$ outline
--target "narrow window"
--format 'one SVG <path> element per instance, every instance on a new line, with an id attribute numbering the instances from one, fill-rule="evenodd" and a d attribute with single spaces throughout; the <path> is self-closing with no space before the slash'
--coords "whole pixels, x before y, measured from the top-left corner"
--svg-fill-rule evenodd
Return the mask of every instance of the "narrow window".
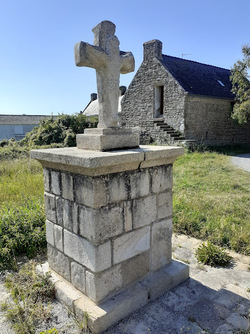
<path id="1" fill-rule="evenodd" d="M 154 110 L 155 108 L 154 113 L 155 113 L 154 117 L 161 117 L 163 115 L 164 103 L 164 86 L 155 86 L 154 89 Z"/>

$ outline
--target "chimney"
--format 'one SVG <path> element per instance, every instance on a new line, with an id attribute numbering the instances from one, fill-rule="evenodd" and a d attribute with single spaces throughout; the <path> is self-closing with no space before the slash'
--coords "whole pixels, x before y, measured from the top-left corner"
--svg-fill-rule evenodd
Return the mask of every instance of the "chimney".
<path id="1" fill-rule="evenodd" d="M 93 102 L 95 100 L 97 100 L 97 94 L 96 93 L 92 93 L 90 96 L 90 101 Z"/>
<path id="2" fill-rule="evenodd" d="M 123 96 L 125 94 L 126 90 L 126 86 L 120 86 L 119 88 L 120 92 L 120 96 Z"/>
<path id="3" fill-rule="evenodd" d="M 144 43 L 143 45 L 144 49 L 144 60 L 149 60 L 153 58 L 154 57 L 159 58 L 157 59 L 162 59 L 162 42 L 159 40 L 155 39 Z"/>

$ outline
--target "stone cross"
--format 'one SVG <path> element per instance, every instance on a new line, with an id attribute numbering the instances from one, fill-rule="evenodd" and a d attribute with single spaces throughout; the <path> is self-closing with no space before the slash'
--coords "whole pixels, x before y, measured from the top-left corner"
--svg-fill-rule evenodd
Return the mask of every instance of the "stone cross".
<path id="1" fill-rule="evenodd" d="M 119 88 L 119 81 L 120 73 L 125 74 L 134 71 L 134 66 L 135 64 L 133 54 L 130 52 L 124 52 L 119 50 L 119 41 L 115 34 L 115 25 L 109 21 L 103 21 L 92 29 L 94 36 L 94 46 L 81 41 L 75 45 L 75 62 L 76 66 L 84 66 L 94 68 L 96 69 L 97 85 L 99 108 L 99 119 L 98 128 L 113 128 L 118 126 L 118 110 Z"/>

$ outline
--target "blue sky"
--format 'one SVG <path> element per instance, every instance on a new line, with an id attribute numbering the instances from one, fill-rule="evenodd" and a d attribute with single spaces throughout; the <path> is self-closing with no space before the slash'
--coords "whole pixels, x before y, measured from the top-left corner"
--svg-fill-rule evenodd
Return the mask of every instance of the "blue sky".
<path id="1" fill-rule="evenodd" d="M 56 114 L 60 113 L 71 114 L 83 110 L 89 101 L 90 94 L 96 91 L 95 69 L 76 67 L 74 63 L 74 45 L 81 40 L 93 44 L 92 28 L 103 20 L 109 20 L 116 24 L 116 34 L 120 41 L 120 49 L 124 51 L 132 51 L 135 58 L 137 70 L 141 63 L 143 52 L 143 43 L 152 39 L 158 39 L 162 41 L 164 54 L 180 57 L 184 54 L 187 59 L 230 69 L 238 59 L 242 58 L 241 49 L 242 45 L 250 43 L 250 0 L 134 0 L 119 1 L 115 0 L 98 0 L 92 1 L 74 0 L 0 0 L 0 40 L 1 44 L 0 59 L 0 114 Z M 120 76 L 120 84 L 128 86 L 135 73 Z"/>

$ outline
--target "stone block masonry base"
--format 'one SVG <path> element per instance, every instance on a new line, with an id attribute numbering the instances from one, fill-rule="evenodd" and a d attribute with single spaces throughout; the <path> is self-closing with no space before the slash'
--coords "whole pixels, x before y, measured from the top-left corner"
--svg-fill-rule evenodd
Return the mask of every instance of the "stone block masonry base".
<path id="1" fill-rule="evenodd" d="M 55 283 L 56 293 L 56 299 L 69 308 L 70 311 L 74 313 L 77 318 L 84 323 L 84 318 L 87 322 L 87 326 L 92 333 L 100 333 L 138 309 L 142 307 L 149 302 L 159 297 L 166 292 L 187 279 L 189 276 L 189 267 L 183 263 L 173 260 L 170 264 L 166 265 L 156 272 L 151 273 L 139 281 L 129 285 L 118 293 L 98 305 L 84 294 L 78 290 L 70 283 L 50 268 L 48 263 L 38 266 L 37 270 L 39 274 L 45 274 L 50 271 L 52 281 Z"/>
<path id="2" fill-rule="evenodd" d="M 44 272 L 50 270 L 56 283 L 56 296 L 62 302 L 83 321 L 84 315 L 88 314 L 88 326 L 93 333 L 98 333 L 106 329 L 129 314 L 162 294 L 189 277 L 189 270 L 186 265 L 172 260 L 171 238 L 172 234 L 172 165 L 177 156 L 183 153 L 183 148 L 170 147 L 142 146 L 141 148 L 106 152 L 90 151 L 74 148 L 35 150 L 31 152 L 31 157 L 40 161 L 43 167 L 44 173 L 46 224 L 46 232 L 48 248 L 48 265 L 44 265 L 39 269 Z"/>

